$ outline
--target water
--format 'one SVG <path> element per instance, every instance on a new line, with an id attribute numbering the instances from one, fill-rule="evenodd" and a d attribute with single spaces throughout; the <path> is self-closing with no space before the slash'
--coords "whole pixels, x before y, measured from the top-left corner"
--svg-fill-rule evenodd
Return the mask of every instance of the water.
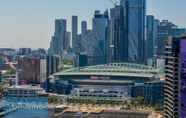
<path id="1" fill-rule="evenodd" d="M 9 114 L 2 118 L 52 118 L 52 116 L 51 112 L 50 112 L 47 110 L 18 110 Z"/>
<path id="2" fill-rule="evenodd" d="M 47 107 L 48 107 L 48 98 L 46 97 L 37 97 L 31 98 L 33 97 L 23 98 L 11 97 L 7 97 L 5 98 L 5 102 L 6 108 L 5 106 L 5 111 L 13 108 L 19 108 L 14 112 L 12 112 L 3 117 L 4 118 L 52 118 L 52 114 L 51 110 L 49 111 Z"/>

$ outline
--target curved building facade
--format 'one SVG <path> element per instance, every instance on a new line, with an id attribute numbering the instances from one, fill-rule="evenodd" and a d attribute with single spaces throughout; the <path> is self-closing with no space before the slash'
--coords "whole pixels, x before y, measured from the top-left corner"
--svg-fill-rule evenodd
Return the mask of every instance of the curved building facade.
<path id="1" fill-rule="evenodd" d="M 91 66 L 80 68 L 74 68 L 57 73 L 54 74 L 55 80 L 54 88 L 55 90 L 54 91 L 60 94 L 64 94 L 70 96 L 82 97 L 95 98 L 105 99 L 118 100 L 122 101 L 131 99 L 132 97 L 145 96 L 149 97 L 148 99 L 152 98 L 153 94 L 158 94 L 155 96 L 157 96 L 163 93 L 151 92 L 155 89 L 160 92 L 163 90 L 157 90 L 157 84 L 161 86 L 162 86 L 163 89 L 163 82 L 159 80 L 159 70 L 148 66 L 136 64 L 124 63 L 110 63 L 112 64 L 99 65 L 95 66 Z"/>

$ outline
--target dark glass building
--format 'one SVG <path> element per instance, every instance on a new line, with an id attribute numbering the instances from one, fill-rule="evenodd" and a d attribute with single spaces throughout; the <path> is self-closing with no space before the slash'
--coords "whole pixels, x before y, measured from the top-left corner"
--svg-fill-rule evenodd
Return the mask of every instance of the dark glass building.
<path id="1" fill-rule="evenodd" d="M 31 54 L 32 51 L 31 48 L 19 48 L 18 54 L 21 55 L 27 55 Z"/>
<path id="2" fill-rule="evenodd" d="M 108 23 L 109 20 L 108 11 L 103 12 L 105 13 L 101 13 L 101 12 L 96 10 L 94 14 L 94 17 L 92 23 L 93 21 L 92 28 L 93 34 L 95 39 L 94 46 L 94 53 L 93 51 L 94 55 L 95 63 L 98 64 L 105 64 L 106 62 L 106 44 L 108 39 L 107 39 Z"/>
<path id="3" fill-rule="evenodd" d="M 78 45 L 80 41 L 78 41 L 78 16 L 72 16 L 72 28 L 71 26 L 72 30 L 71 28 L 72 34 L 72 47 L 75 53 L 79 53 L 80 52 L 79 45 Z"/>
<path id="4" fill-rule="evenodd" d="M 88 56 L 86 54 L 82 53 L 80 53 L 77 57 L 77 62 L 76 63 L 78 64 L 75 64 L 79 67 L 89 66 L 88 65 Z"/>
<path id="5" fill-rule="evenodd" d="M 164 86 L 164 81 L 160 80 L 156 81 L 154 81 L 146 82 L 142 84 L 136 84 L 133 86 L 132 93 L 132 97 L 140 97 L 138 96 L 144 97 L 144 99 L 145 103 L 153 105 L 161 105 L 161 106 L 163 105 L 164 95 L 163 91 L 164 89 L 163 90 Z"/>
<path id="6" fill-rule="evenodd" d="M 123 14 L 124 29 L 125 33 L 124 34 L 126 37 L 125 41 L 126 39 L 128 42 L 128 60 L 129 62 L 138 63 L 144 63 L 145 59 L 145 23 L 146 5 L 146 0 L 121 0 L 121 6 L 123 7 L 124 13 L 123 11 L 124 15 Z"/>
<path id="7" fill-rule="evenodd" d="M 176 37 L 181 35 L 185 33 L 186 33 L 186 29 L 182 28 L 179 28 L 178 26 L 171 22 L 167 20 L 161 20 L 163 21 L 159 22 L 158 26 L 158 30 L 157 43 L 157 55 L 160 56 L 164 56 L 165 47 L 166 41 L 170 35 L 171 36 Z"/>
<path id="8" fill-rule="evenodd" d="M 154 58 L 156 54 L 156 50 L 157 44 L 156 46 L 157 34 L 158 24 L 156 23 L 157 21 L 154 17 L 153 15 L 148 15 L 146 18 L 146 54 L 147 64 L 149 65 L 153 65 Z"/>
<path id="9" fill-rule="evenodd" d="M 169 38 L 167 42 L 165 54 L 166 54 L 166 77 L 164 91 L 164 98 L 165 96 L 164 105 L 164 117 L 167 118 L 185 118 L 186 114 L 186 71 L 186 37 L 181 37 L 177 38 Z"/>
<path id="10" fill-rule="evenodd" d="M 52 39 L 50 45 L 50 49 L 52 54 L 62 55 L 64 47 L 65 42 L 68 42 L 66 41 L 67 37 L 66 39 L 67 31 L 67 23 L 66 19 L 56 19 L 55 22 L 55 29 L 54 36 L 52 36 Z"/>
<path id="11" fill-rule="evenodd" d="M 127 61 L 128 53 L 128 42 L 124 36 L 125 36 L 124 34 L 124 30 L 123 13 L 123 7 L 121 6 L 117 6 L 113 8 L 110 11 L 109 34 L 110 39 L 108 43 L 109 44 L 108 46 L 108 50 L 107 50 L 109 55 L 108 56 L 109 62 L 125 62 Z"/>

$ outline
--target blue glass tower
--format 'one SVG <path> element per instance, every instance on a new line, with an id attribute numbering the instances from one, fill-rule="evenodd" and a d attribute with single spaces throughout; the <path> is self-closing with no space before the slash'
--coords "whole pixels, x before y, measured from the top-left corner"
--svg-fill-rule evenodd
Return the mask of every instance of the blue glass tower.
<path id="1" fill-rule="evenodd" d="M 154 60 L 156 55 L 157 39 L 158 34 L 157 29 L 158 31 L 158 22 L 154 17 L 153 15 L 148 15 L 146 18 L 146 56 L 147 62 L 149 65 L 153 65 Z"/>
<path id="2" fill-rule="evenodd" d="M 64 43 L 66 39 L 66 35 L 67 23 L 66 19 L 56 19 L 55 22 L 55 28 L 54 37 L 53 35 L 52 40 L 50 46 L 51 51 L 52 49 L 52 54 L 62 55 L 64 47 Z"/>
<path id="3" fill-rule="evenodd" d="M 110 14 L 109 31 L 109 39 L 110 37 L 108 44 L 109 44 L 108 46 L 109 62 L 126 62 L 128 57 L 128 41 L 126 37 L 127 36 L 123 34 L 125 33 L 124 30 L 123 13 L 123 7 L 118 5 L 110 10 Z"/>
<path id="4" fill-rule="evenodd" d="M 101 11 L 95 11 L 94 17 L 93 20 L 93 28 L 92 28 L 95 40 L 94 55 L 96 63 L 97 64 L 102 64 L 106 63 L 106 47 L 107 39 L 108 23 L 109 18 L 108 14 L 108 11 L 105 11 L 102 15 L 102 13 L 99 12 Z"/>
<path id="5" fill-rule="evenodd" d="M 125 31 L 124 35 L 125 35 L 128 41 L 128 60 L 129 62 L 138 63 L 144 63 L 145 59 L 145 23 L 146 5 L 146 0 L 121 0 L 121 6 L 123 7 L 124 11 L 124 19 L 123 19 L 125 23 L 124 22 Z"/>

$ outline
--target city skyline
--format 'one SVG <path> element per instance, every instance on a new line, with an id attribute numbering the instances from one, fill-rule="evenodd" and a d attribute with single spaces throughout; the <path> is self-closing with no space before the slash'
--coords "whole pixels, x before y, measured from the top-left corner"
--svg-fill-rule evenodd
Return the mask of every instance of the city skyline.
<path id="1" fill-rule="evenodd" d="M 88 20 L 88 25 L 90 28 L 91 21 L 93 17 L 94 10 L 99 10 L 103 11 L 103 10 L 112 8 L 114 6 L 107 0 L 101 0 L 103 1 L 97 0 L 92 1 L 84 0 L 78 0 L 78 2 L 74 2 L 74 0 L 72 5 L 72 0 L 64 1 L 66 0 L 59 0 L 51 1 L 47 0 L 43 1 L 43 0 L 38 1 L 34 0 L 30 1 L 18 0 L 15 1 L 7 0 L 1 2 L 0 13 L 1 20 L 0 25 L 0 40 L 1 42 L 0 47 L 9 47 L 13 48 L 24 47 L 39 48 L 37 47 L 45 48 L 49 48 L 49 42 L 54 31 L 54 20 L 57 18 L 63 18 L 67 19 L 68 23 L 68 30 L 71 30 L 70 24 L 72 15 L 77 15 L 79 18 L 78 26 L 80 31 L 80 21 L 84 20 Z M 177 14 L 178 9 L 182 10 L 184 6 L 183 6 L 186 1 L 182 0 L 179 4 L 176 0 L 169 1 L 169 6 L 165 6 L 168 0 L 163 0 L 165 1 L 159 0 L 154 1 L 150 0 L 147 3 L 147 14 L 151 14 L 155 16 L 155 18 L 162 19 L 167 19 L 181 27 L 186 27 L 186 23 L 184 23 L 184 14 Z"/>
<path id="2" fill-rule="evenodd" d="M 104 118 L 151 118 L 173 118 L 184 118 L 186 115 L 186 34 L 186 14 L 183 13 L 185 8 L 186 0 L 154 0 L 0 0 L 0 65 L 0 117 L 7 118 L 23 118 L 27 117 L 31 118 L 38 117 L 42 118 L 75 117 L 80 117 L 93 118 L 97 117 Z"/>

